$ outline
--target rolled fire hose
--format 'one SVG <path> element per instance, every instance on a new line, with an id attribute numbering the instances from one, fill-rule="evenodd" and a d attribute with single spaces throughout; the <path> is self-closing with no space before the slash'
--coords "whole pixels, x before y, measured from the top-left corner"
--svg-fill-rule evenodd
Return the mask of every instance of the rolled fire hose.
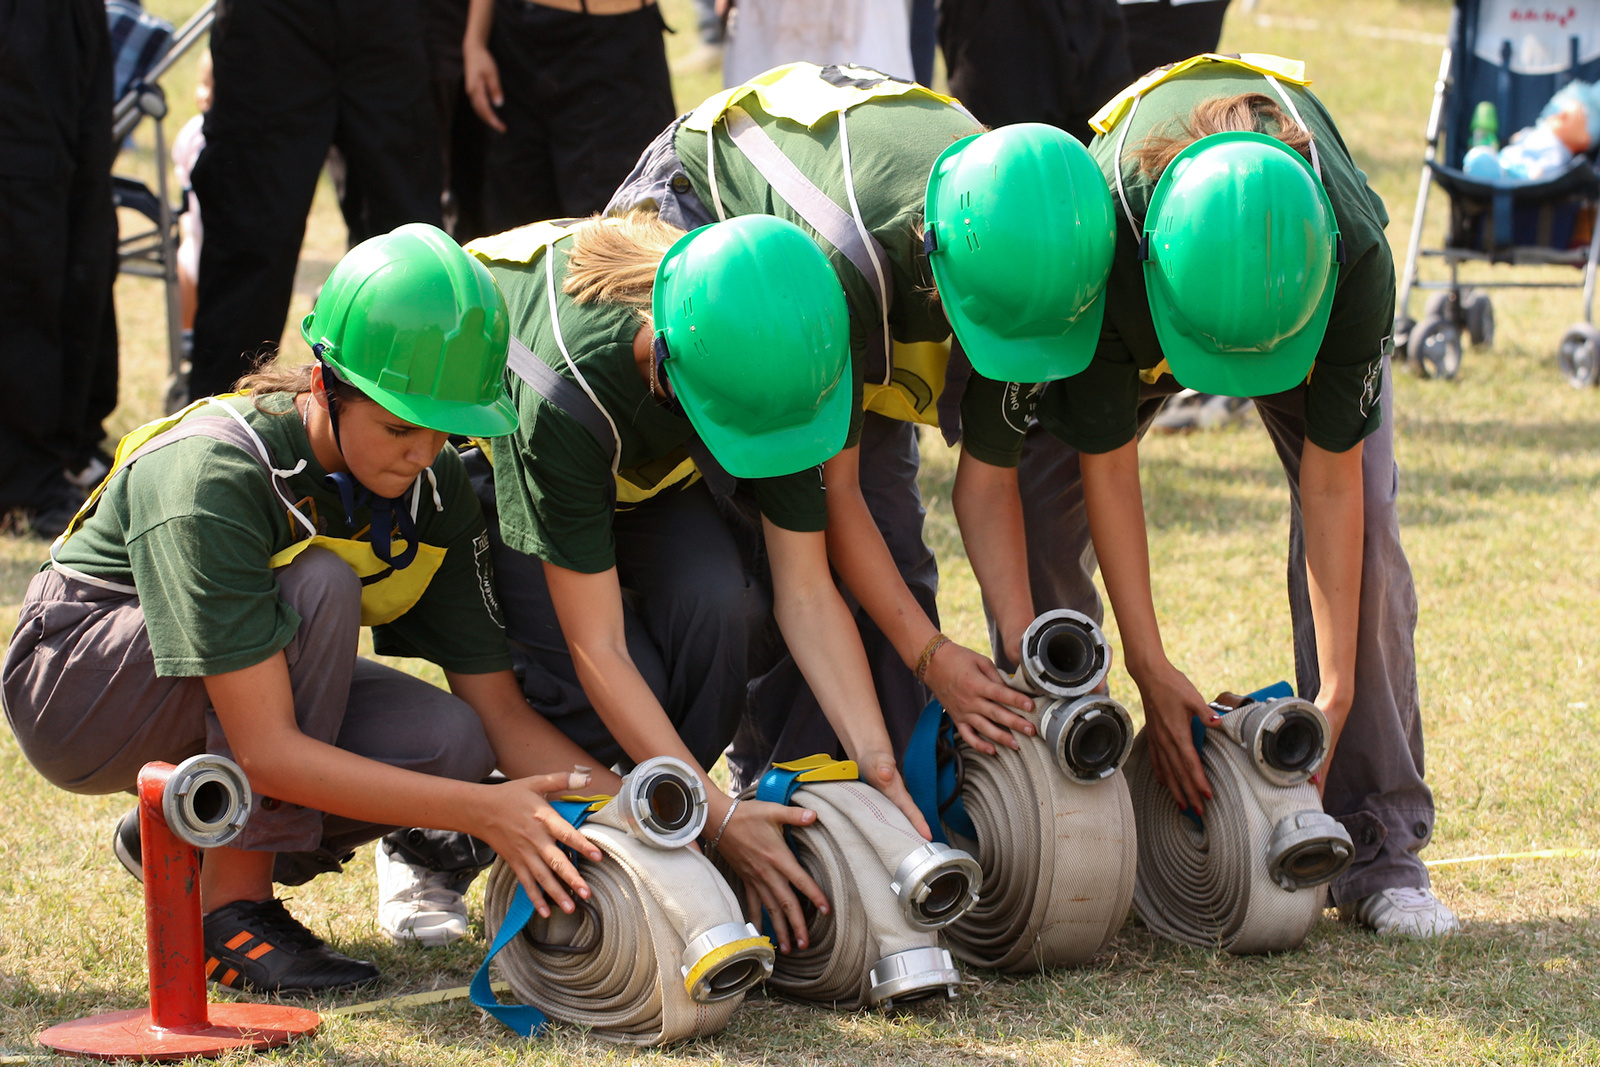
<path id="1" fill-rule="evenodd" d="M 1322 764 L 1330 742 L 1327 720 L 1315 705 L 1295 697 L 1286 682 L 1255 693 L 1237 711 L 1214 706 L 1222 716 L 1221 726 L 1207 729 L 1194 719 L 1194 739 L 1213 794 L 1201 818 L 1179 808 L 1151 772 L 1146 731 L 1138 736 L 1126 768 L 1138 827 L 1138 877 L 1134 897 L 1137 914 L 1156 934 L 1173 940 L 1245 955 L 1298 948 L 1325 908 L 1327 885 L 1350 865 L 1354 852 L 1347 830 L 1324 812 L 1310 778 Z"/>
<path id="2" fill-rule="evenodd" d="M 999 745 L 993 757 L 972 749 L 961 741 L 937 700 L 923 712 L 906 758 L 906 779 L 925 816 L 956 845 L 976 854 L 983 873 L 978 903 L 945 931 L 950 950 L 965 963 L 1012 972 L 1081 965 L 1102 950 L 1126 919 L 1133 894 L 1137 851 L 1134 818 L 1127 783 L 1119 769 L 1135 736 L 1130 716 L 1118 702 L 1092 693 L 1109 670 L 1109 649 L 1096 623 L 1077 612 L 1052 611 L 1035 620 L 1023 638 L 1024 662 L 1011 683 L 1035 694 L 1035 711 L 1023 715 L 1037 725 L 1034 737 L 1019 737 L 1020 751 Z"/>
<path id="3" fill-rule="evenodd" d="M 901 811 L 875 789 L 859 780 L 855 763 L 816 756 L 772 767 L 753 792 L 755 799 L 799 805 L 817 813 L 814 824 L 790 830 L 791 848 L 831 903 L 828 915 L 818 914 L 801 898 L 810 943 L 778 957 L 768 987 L 788 997 L 845 1009 L 867 1006 L 887 1007 L 931 996 L 956 997 L 961 977 L 949 952 L 940 946 L 938 931 L 957 919 L 974 902 L 979 873 L 975 860 L 960 850 L 924 840 Z"/>
<path id="4" fill-rule="evenodd" d="M 548 920 L 534 914 L 511 869 L 497 860 L 485 890 L 485 922 L 502 975 L 524 1007 L 495 1005 L 485 962 L 474 982 L 474 1001 L 525 1035 L 542 1028 L 544 1016 L 589 1027 L 596 1038 L 623 1043 L 651 1045 L 708 1035 L 723 1029 L 747 990 L 771 973 L 775 950 L 741 915 L 739 902 L 712 864 L 701 853 L 684 847 L 702 832 L 707 817 L 706 796 L 698 774 L 679 760 L 661 756 L 642 763 L 626 777 L 616 798 L 584 798 L 557 807 L 605 854 L 599 864 L 581 857 L 575 861 L 592 894 L 570 916 L 554 908 Z"/>

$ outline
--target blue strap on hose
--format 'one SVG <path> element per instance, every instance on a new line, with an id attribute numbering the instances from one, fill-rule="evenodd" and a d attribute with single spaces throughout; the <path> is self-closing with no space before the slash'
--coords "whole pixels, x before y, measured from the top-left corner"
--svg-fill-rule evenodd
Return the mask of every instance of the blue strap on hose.
<path id="1" fill-rule="evenodd" d="M 1253 703 L 1273 699 L 1278 699 L 1295 696 L 1293 688 L 1285 679 L 1247 694 L 1241 707 Z M 1197 757 L 1203 750 L 1208 728 L 1200 717 L 1194 715 L 1191 720 L 1191 734 Z M 1204 831 L 1204 821 L 1192 808 L 1182 807 L 1179 811 L 1194 823 L 1197 829 Z"/>
<path id="2" fill-rule="evenodd" d="M 800 784 L 799 779 L 804 772 L 800 770 L 789 770 L 773 767 L 764 773 L 758 782 L 755 799 L 764 802 L 787 805 Z"/>
<path id="3" fill-rule="evenodd" d="M 516 887 L 493 944 L 470 984 L 470 999 L 473 1004 L 494 1017 L 523 1038 L 541 1035 L 548 1024 L 548 1018 L 538 1008 L 528 1005 L 500 1003 L 491 986 L 489 971 L 491 961 L 512 939 L 519 935 L 536 912 L 520 883 Z M 590 813 L 590 803 L 586 801 L 556 801 L 551 804 L 561 816 L 575 828 L 581 826 Z"/>
<path id="4" fill-rule="evenodd" d="M 961 801 L 954 760 L 940 767 L 937 760 L 938 743 L 942 738 L 953 747 L 956 742 L 955 727 L 938 700 L 931 700 L 920 715 L 907 749 L 903 767 L 903 777 L 909 793 L 926 820 L 936 843 L 949 844 L 945 829 L 976 841 L 977 832 Z"/>

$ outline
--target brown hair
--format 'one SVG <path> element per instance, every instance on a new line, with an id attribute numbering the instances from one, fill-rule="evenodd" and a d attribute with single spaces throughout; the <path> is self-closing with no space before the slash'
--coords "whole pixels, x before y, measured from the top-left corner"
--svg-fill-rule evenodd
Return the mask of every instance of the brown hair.
<path id="1" fill-rule="evenodd" d="M 635 209 L 622 216 L 603 218 L 597 216 L 583 221 L 575 227 L 563 291 L 578 303 L 602 302 L 621 304 L 633 308 L 643 321 L 650 323 L 650 310 L 656 273 L 660 261 L 673 244 L 684 235 L 683 231 L 661 220 L 657 214 Z"/>
<path id="2" fill-rule="evenodd" d="M 1195 141 L 1215 133 L 1237 131 L 1264 133 L 1274 137 L 1305 157 L 1312 138 L 1307 130 L 1284 113 L 1273 99 L 1265 94 L 1252 92 L 1205 100 L 1195 105 L 1186 121 L 1179 120 L 1176 131 L 1170 125 L 1151 132 L 1133 151 L 1141 173 L 1153 181 L 1158 179 L 1176 156 Z"/>
<path id="3" fill-rule="evenodd" d="M 270 357 L 263 357 L 251 371 L 238 380 L 234 390 L 250 394 L 256 410 L 276 414 L 285 414 L 293 408 L 279 409 L 265 407 L 263 403 L 271 395 L 284 393 L 294 395 L 310 392 L 313 362 L 287 364 Z M 333 375 L 325 374 L 324 381 L 336 404 L 372 400 L 356 387 Z"/>

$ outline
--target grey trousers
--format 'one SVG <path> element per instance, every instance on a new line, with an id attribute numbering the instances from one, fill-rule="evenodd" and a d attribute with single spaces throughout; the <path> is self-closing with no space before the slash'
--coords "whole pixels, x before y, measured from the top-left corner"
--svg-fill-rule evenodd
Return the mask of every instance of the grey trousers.
<path id="1" fill-rule="evenodd" d="M 618 576 L 623 590 L 625 631 L 629 655 L 697 762 L 709 769 L 732 737 L 744 707 L 746 686 L 755 663 L 772 657 L 771 596 L 751 570 L 737 540 L 704 482 L 666 492 L 615 514 L 613 525 Z M 527 698 L 540 713 L 605 766 L 630 765 L 627 757 L 585 695 L 551 601 L 541 560 L 506 547 L 493 521 L 489 526 L 498 596 Z"/>
<path id="2" fill-rule="evenodd" d="M 920 460 L 915 425 L 868 412 L 860 443 L 860 484 L 865 501 L 904 581 L 937 627 L 938 562 L 923 541 L 924 510 L 916 478 Z M 739 788 L 755 783 L 770 762 L 790 760 L 820 752 L 842 756 L 842 747 L 794 660 L 785 650 L 775 666 L 750 683 L 750 708 L 728 752 L 732 781 Z M 917 681 L 890 641 L 846 592 L 846 604 L 852 609 L 896 756 L 902 757 L 920 713 L 931 698 L 927 689 Z"/>
<path id="3" fill-rule="evenodd" d="M 233 757 L 201 677 L 157 677 L 138 598 L 69 579 L 50 569 L 32 579 L 3 667 L 6 715 L 25 755 L 49 781 L 67 790 L 93 795 L 133 789 L 139 769 L 152 759 L 173 762 L 204 752 Z M 410 675 L 358 657 L 360 582 L 348 565 L 326 549 L 311 548 L 277 573 L 281 596 L 303 619 L 286 650 L 297 724 L 305 735 L 389 765 L 459 780 L 479 781 L 494 768 L 495 758 L 475 711 L 453 695 Z M 338 870 L 340 856 L 394 828 L 329 814 L 256 794 L 247 826 L 233 847 L 279 853 L 275 877 L 295 885 L 323 870 Z"/>
<path id="4" fill-rule="evenodd" d="M 1424 752 L 1413 641 L 1418 609 L 1410 567 L 1400 542 L 1397 513 L 1398 471 L 1394 460 L 1392 382 L 1386 360 L 1382 394 L 1383 426 L 1365 440 L 1363 458 L 1365 536 L 1358 626 L 1354 702 L 1327 779 L 1324 808 L 1348 828 L 1355 846 L 1355 862 L 1332 886 L 1335 903 L 1346 904 L 1388 887 L 1428 887 L 1429 874 L 1416 853 L 1428 843 L 1434 826 L 1434 799 L 1424 780 Z M 1102 618 L 1102 610 L 1091 578 L 1097 563 L 1090 541 L 1077 452 L 1036 426 L 1029 431 L 1019 472 L 1028 544 L 1031 587 L 1036 608 L 1068 607 Z M 1305 439 L 1304 386 L 1254 401 L 1290 483 L 1291 505 L 1287 574 L 1299 693 L 1314 696 L 1320 684 L 1306 573 L 1299 482 L 1300 460 Z M 1139 422 L 1141 435 L 1177 385 L 1168 376 L 1155 385 L 1142 386 Z"/>

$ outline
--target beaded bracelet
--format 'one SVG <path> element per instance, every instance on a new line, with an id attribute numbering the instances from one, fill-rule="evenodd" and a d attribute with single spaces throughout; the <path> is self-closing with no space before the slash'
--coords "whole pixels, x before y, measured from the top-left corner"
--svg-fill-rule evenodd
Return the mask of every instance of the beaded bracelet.
<path id="1" fill-rule="evenodd" d="M 916 681 L 922 685 L 925 675 L 931 665 L 934 656 L 941 647 L 948 643 L 950 639 L 941 633 L 937 633 L 924 647 L 914 672 Z"/>

